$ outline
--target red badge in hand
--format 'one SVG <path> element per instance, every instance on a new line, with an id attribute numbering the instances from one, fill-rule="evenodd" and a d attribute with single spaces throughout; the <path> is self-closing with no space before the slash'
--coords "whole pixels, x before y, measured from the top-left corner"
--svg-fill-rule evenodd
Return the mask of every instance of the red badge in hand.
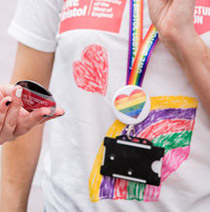
<path id="1" fill-rule="evenodd" d="M 49 115 L 51 116 L 54 114 L 56 106 L 56 103 L 51 93 L 45 88 L 41 85 L 35 82 L 27 80 L 23 80 L 25 81 L 20 81 L 15 84 L 23 87 L 22 98 L 22 104 L 23 108 L 30 112 L 36 109 L 43 107 L 49 107 L 52 109 L 52 113 Z"/>

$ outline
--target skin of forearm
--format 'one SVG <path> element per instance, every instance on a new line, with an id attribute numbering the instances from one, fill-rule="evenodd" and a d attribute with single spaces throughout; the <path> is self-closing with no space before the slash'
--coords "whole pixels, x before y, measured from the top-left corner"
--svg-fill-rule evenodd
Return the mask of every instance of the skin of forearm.
<path id="1" fill-rule="evenodd" d="M 210 117 L 210 49 L 197 34 L 196 32 L 191 33 L 187 34 L 188 30 L 186 33 L 184 32 L 180 35 L 173 34 L 173 35 L 168 34 L 167 36 L 162 35 L 161 38 L 166 47 L 168 48 L 171 53 L 179 63 L 186 74 L 192 86 L 200 99 L 203 106 L 207 112 Z"/>
<path id="2" fill-rule="evenodd" d="M 42 130 L 43 126 L 38 126 L 30 131 L 29 133 L 21 137 L 10 143 L 4 144 L 2 148 L 2 168 L 1 191 L 0 212 L 25 212 L 27 209 L 27 202 L 32 180 L 37 164 L 39 156 L 41 145 Z"/>
<path id="3" fill-rule="evenodd" d="M 14 141 L 10 143 L 5 143 L 2 148 L 2 163 L 1 186 L 1 191 L 0 212 L 25 212 L 27 207 L 27 203 L 31 185 L 39 156 L 41 145 L 41 141 L 43 126 L 40 125 L 31 130 L 31 131 L 23 136 L 19 137 Z M 11 81 L 12 85 L 13 84 L 20 80 L 26 79 L 35 81 L 47 87 L 48 87 L 50 79 L 53 63 L 54 57 L 54 53 L 46 53 L 37 51 L 26 46 L 22 44 L 19 44 L 18 47 L 15 65 L 13 75 Z"/>
<path id="4" fill-rule="evenodd" d="M 201 39 L 196 32 L 194 27 L 193 18 L 195 3 L 195 1 L 189 0 L 173 0 L 169 1 L 163 0 L 148 0 L 149 6 L 149 11 L 152 22 L 158 31 L 160 40 L 163 42 L 170 52 L 178 62 L 181 66 L 189 80 L 192 86 L 200 99 L 203 106 L 206 110 L 209 116 L 210 114 L 210 97 L 209 93 L 210 89 L 210 51 L 208 47 Z"/>

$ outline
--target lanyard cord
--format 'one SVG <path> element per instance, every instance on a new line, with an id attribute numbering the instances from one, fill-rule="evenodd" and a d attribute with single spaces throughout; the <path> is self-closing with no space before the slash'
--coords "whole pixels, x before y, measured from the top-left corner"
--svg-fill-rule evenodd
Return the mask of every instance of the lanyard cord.
<path id="1" fill-rule="evenodd" d="M 156 28 L 152 25 L 150 27 L 144 39 L 143 38 L 143 0 L 130 0 L 130 21 L 129 40 L 128 57 L 127 80 L 127 84 L 130 85 L 135 85 L 142 86 L 143 81 L 146 71 L 149 60 L 158 41 L 158 33 Z"/>
<path id="2" fill-rule="evenodd" d="M 143 14 L 143 0 L 130 0 L 130 18 L 129 35 L 128 58 L 127 77 L 127 83 L 128 85 L 129 78 L 133 65 L 134 61 L 138 51 L 138 49 L 140 49 L 143 38 Z"/>

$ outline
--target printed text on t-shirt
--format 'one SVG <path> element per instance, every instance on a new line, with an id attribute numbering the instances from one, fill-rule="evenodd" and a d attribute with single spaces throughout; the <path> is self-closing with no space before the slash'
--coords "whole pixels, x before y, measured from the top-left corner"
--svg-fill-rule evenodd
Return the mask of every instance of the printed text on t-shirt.
<path id="1" fill-rule="evenodd" d="M 125 6 L 127 0 L 64 0 L 64 4 L 62 9 L 61 16 L 60 33 L 62 33 L 70 30 L 79 29 L 92 29 L 106 31 L 110 32 L 119 33 L 120 27 Z"/>
<path id="2" fill-rule="evenodd" d="M 207 32 L 210 31 L 210 0 L 197 0 L 194 12 L 194 22 L 195 28 L 198 34 L 202 34 Z"/>

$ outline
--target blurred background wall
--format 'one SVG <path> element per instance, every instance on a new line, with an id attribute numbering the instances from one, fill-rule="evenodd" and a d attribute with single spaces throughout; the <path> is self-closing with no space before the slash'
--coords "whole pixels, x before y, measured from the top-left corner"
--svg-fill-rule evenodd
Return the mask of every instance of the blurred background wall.
<path id="1" fill-rule="evenodd" d="M 10 22 L 14 14 L 14 11 L 18 0 L 1 0 L 0 13 L 0 84 L 8 83 L 9 81 L 11 76 L 14 63 L 17 43 L 14 39 L 7 34 L 7 30 Z M 31 193 L 29 200 L 28 212 L 43 212 L 43 199 L 42 192 L 40 186 L 42 175 L 42 160 L 40 160 L 34 180 Z M 1 154 L 1 146 L 0 148 L 0 156 Z"/>

